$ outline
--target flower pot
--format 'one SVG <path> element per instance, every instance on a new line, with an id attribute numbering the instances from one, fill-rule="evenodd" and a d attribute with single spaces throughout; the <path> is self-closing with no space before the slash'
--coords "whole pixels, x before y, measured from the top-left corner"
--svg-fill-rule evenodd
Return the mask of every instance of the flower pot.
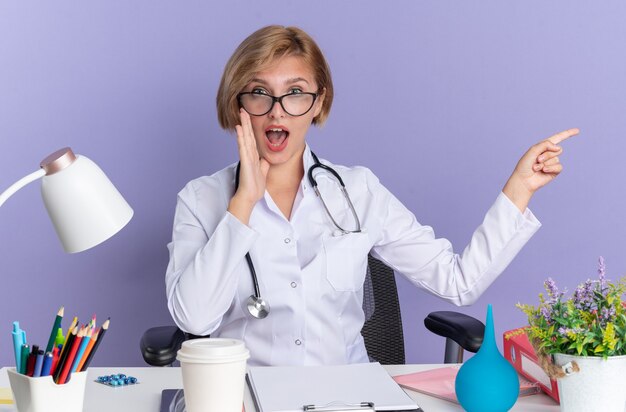
<path id="1" fill-rule="evenodd" d="M 599 357 L 580 356 L 561 354 L 554 354 L 555 365 L 562 366 L 575 360 L 581 371 L 571 373 L 564 377 L 558 379 L 561 412 L 593 411 L 612 412 L 624 412 L 626 404 L 626 356 L 618 356 L 605 358 Z"/>

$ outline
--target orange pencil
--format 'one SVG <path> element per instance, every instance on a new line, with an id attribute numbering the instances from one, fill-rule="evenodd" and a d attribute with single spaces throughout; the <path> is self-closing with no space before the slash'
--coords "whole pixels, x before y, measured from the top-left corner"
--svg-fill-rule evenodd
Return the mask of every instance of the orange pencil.
<path id="1" fill-rule="evenodd" d="M 62 384 L 66 383 L 71 368 L 76 354 L 82 340 L 85 334 L 84 329 L 85 328 L 81 328 L 76 337 L 72 343 L 71 347 L 67 356 L 67 358 L 60 375 L 58 381 L 55 383 Z"/>
<path id="2" fill-rule="evenodd" d="M 88 357 L 94 345 L 97 340 L 99 333 L 99 329 L 98 331 L 93 333 L 91 337 L 80 362 L 76 370 L 80 372 L 80 371 L 84 371 L 82 369 L 84 364 Z"/>
<path id="3" fill-rule="evenodd" d="M 98 334 L 98 337 L 90 353 L 81 370 L 82 371 L 87 369 L 94 356 L 94 355 L 102 341 L 108 329 L 110 323 L 110 319 L 109 317 L 102 325 Z"/>
<path id="4" fill-rule="evenodd" d="M 84 329 L 84 336 L 79 347 L 71 368 L 69 373 L 80 372 L 78 366 L 84 356 L 85 352 L 93 333 L 92 329 L 87 326 Z"/>

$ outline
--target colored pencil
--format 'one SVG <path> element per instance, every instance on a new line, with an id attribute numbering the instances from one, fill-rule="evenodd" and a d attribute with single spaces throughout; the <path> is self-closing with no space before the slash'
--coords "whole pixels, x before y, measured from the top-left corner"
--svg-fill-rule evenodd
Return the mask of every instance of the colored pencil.
<path id="1" fill-rule="evenodd" d="M 90 338 L 87 346 L 81 360 L 80 361 L 77 368 L 78 371 L 83 371 L 83 366 L 89 355 L 94 345 L 97 340 L 100 330 L 100 327 L 98 330 L 94 332 L 91 338 Z"/>
<path id="2" fill-rule="evenodd" d="M 74 373 L 77 369 L 79 364 L 80 364 L 83 357 L 86 349 L 91 339 L 93 331 L 90 327 L 85 327 L 84 331 L 84 336 L 82 340 L 71 367 L 70 373 Z"/>
<path id="3" fill-rule="evenodd" d="M 78 317 L 74 317 L 73 321 L 72 322 L 69 327 L 65 337 L 65 341 L 63 342 L 63 346 L 59 355 L 62 357 L 66 349 L 67 343 L 70 337 L 71 332 L 72 332 L 77 325 L 78 323 Z"/>
<path id="4" fill-rule="evenodd" d="M 83 326 L 77 334 L 72 344 L 71 348 L 68 349 L 68 353 L 69 352 L 64 365 L 58 379 L 57 384 L 64 384 L 68 379 L 75 357 L 83 339 L 85 334 L 85 329 Z"/>
<path id="5" fill-rule="evenodd" d="M 64 314 L 64 307 L 61 307 L 58 312 L 53 325 L 45 352 L 51 352 L 54 345 L 57 336 L 57 332 L 61 324 Z"/>
<path id="6" fill-rule="evenodd" d="M 60 358 L 60 349 L 59 347 L 55 347 L 52 352 L 53 357 L 52 362 L 52 364 L 50 370 L 49 375 L 54 375 L 55 372 Z"/>
<path id="7" fill-rule="evenodd" d="M 70 349 L 65 349 L 67 350 L 61 352 L 60 357 L 55 369 L 54 374 L 54 380 L 58 384 L 59 378 L 66 363 L 67 358 L 70 351 Z M 72 346 L 73 342 L 77 335 L 79 327 L 77 325 L 68 335 L 69 337 L 66 342 L 63 348 Z"/>
<path id="8" fill-rule="evenodd" d="M 87 369 L 89 365 L 93 358 L 93 357 L 105 335 L 110 323 L 110 318 L 103 323 L 103 324 L 97 339 L 85 362 L 81 371 L 83 371 Z"/>

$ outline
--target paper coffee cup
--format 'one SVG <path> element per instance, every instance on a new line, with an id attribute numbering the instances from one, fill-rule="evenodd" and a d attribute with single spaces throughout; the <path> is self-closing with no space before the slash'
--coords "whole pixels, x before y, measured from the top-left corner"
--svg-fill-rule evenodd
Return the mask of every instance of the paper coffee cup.
<path id="1" fill-rule="evenodd" d="M 241 412 L 243 400 L 246 366 L 246 362 L 249 357 L 249 352 L 242 341 L 234 339 L 218 338 L 205 338 L 184 341 L 181 348 L 177 353 L 177 359 L 181 364 L 185 402 L 187 412 Z"/>

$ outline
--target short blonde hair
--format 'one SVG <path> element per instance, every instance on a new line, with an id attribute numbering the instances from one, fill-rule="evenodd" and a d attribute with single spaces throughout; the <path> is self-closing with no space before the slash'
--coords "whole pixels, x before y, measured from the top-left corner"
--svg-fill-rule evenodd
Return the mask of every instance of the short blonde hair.
<path id="1" fill-rule="evenodd" d="M 262 71 L 279 59 L 286 56 L 293 56 L 302 57 L 312 70 L 319 93 L 324 93 L 324 99 L 320 113 L 311 122 L 316 125 L 322 125 L 328 117 L 333 99 L 333 88 L 330 69 L 325 58 L 320 49 L 312 38 L 302 30 L 296 27 L 287 27 L 276 25 L 270 25 L 262 28 L 254 32 L 241 43 L 230 58 L 225 67 L 216 98 L 219 125 L 225 130 L 234 130 L 236 125 L 240 124 L 239 107 L 237 96 L 254 77 L 256 73 Z"/>

